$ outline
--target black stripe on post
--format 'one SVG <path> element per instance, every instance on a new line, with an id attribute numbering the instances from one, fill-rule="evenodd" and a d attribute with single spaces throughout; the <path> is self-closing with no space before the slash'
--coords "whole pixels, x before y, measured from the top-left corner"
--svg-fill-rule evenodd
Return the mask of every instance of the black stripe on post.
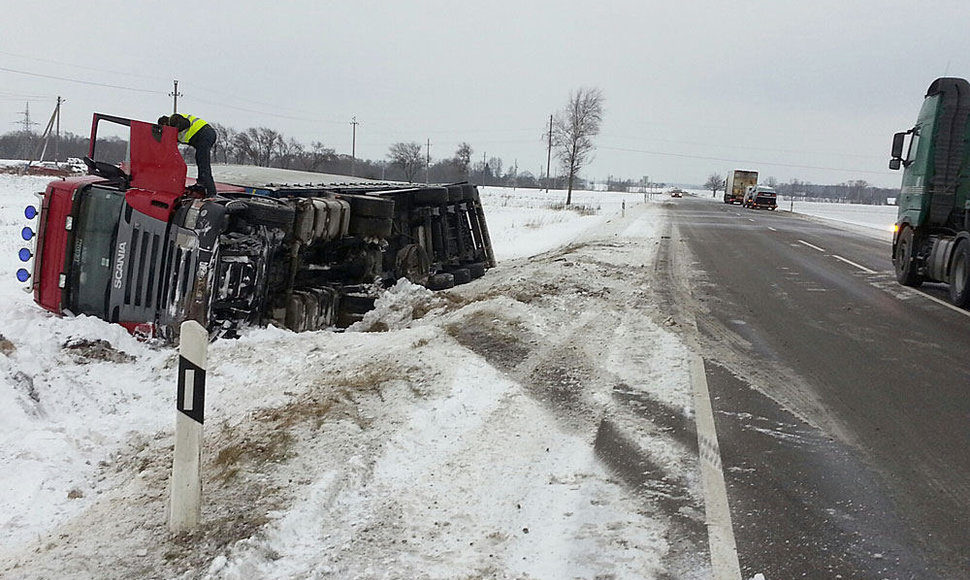
<path id="1" fill-rule="evenodd" d="M 204 424 L 205 379 L 206 371 L 181 355 L 179 361 L 179 373 L 177 395 L 177 410 L 183 413 L 200 424 Z"/>

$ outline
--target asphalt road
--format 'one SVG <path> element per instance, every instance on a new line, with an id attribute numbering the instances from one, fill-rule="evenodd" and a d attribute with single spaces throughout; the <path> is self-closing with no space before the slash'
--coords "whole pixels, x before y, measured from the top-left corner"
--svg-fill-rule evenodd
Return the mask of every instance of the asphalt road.
<path id="1" fill-rule="evenodd" d="M 761 571 L 769 580 L 796 578 L 970 578 L 970 315 L 927 298 L 946 296 L 940 286 L 918 291 L 898 286 L 893 279 L 889 240 L 845 231 L 783 211 L 756 211 L 688 197 L 666 204 L 671 221 L 654 269 L 664 283 L 666 306 L 692 324 L 684 325 L 705 361 L 741 567 L 746 579 Z"/>

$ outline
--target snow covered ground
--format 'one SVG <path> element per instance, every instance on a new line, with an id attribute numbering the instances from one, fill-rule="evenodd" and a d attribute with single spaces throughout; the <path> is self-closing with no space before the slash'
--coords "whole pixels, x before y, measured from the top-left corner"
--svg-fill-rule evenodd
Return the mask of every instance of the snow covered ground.
<path id="1" fill-rule="evenodd" d="M 584 211 L 553 209 L 565 194 L 486 187 L 482 197 L 499 265 L 484 278 L 450 292 L 434 293 L 402 281 L 363 322 L 347 332 L 294 333 L 274 328 L 249 330 L 241 339 L 211 345 L 206 406 L 205 498 L 202 531 L 173 538 L 166 533 L 164 514 L 171 461 L 176 353 L 172 348 L 136 341 L 120 328 L 92 318 L 56 318 L 37 308 L 15 279 L 24 207 L 49 179 L 0 174 L 0 295 L 5 305 L 0 332 L 0 575 L 5 578 L 524 578 L 665 578 L 664 563 L 670 556 L 668 521 L 647 512 L 596 456 L 584 431 L 560 420 L 499 361 L 516 358 L 517 340 L 493 340 L 505 331 L 541 344 L 575 331 L 568 348 L 582 350 L 589 317 L 564 302 L 547 305 L 556 317 L 540 318 L 529 305 L 543 302 L 542 287 L 529 287 L 529 260 L 573 242 L 635 208 L 640 217 L 626 229 L 646 241 L 658 239 L 662 196 L 577 191 L 573 201 Z M 610 342 L 600 345 L 619 376 L 656 400 L 691 416 L 687 351 L 677 336 L 657 323 L 615 328 L 615 341 L 640 341 L 653 346 L 649 356 L 632 362 Z M 696 466 L 683 449 L 645 435 L 644 444 L 691 487 Z M 854 224 L 863 220 L 848 205 L 840 215 L 796 204 L 797 211 Z M 488 329 L 490 359 L 468 347 L 467 328 Z M 653 246 L 646 242 L 633 258 L 642 262 Z M 554 267 L 576 267 L 558 258 Z M 389 330 L 369 333 L 378 323 Z"/>

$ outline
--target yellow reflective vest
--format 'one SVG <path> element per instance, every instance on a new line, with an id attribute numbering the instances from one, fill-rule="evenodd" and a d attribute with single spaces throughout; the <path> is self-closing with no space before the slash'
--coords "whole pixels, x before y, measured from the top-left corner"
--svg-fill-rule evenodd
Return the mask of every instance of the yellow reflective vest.
<path id="1" fill-rule="evenodd" d="M 191 115 L 183 115 L 182 116 L 188 120 L 190 124 L 188 128 L 178 133 L 178 140 L 180 143 L 189 144 L 190 139 L 203 127 L 208 124 L 205 120 Z"/>

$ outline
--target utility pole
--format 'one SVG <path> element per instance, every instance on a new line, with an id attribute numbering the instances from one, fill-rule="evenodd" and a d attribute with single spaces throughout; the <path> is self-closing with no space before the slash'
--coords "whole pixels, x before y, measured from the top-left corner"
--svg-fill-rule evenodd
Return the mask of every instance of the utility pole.
<path id="1" fill-rule="evenodd" d="M 173 97 L 173 114 L 178 112 L 177 109 L 177 102 L 179 96 L 183 96 L 178 90 L 178 80 L 173 80 L 174 86 L 173 91 L 168 94 Z"/>
<path id="2" fill-rule="evenodd" d="M 482 180 L 482 185 L 485 186 L 487 185 L 486 176 L 487 163 L 486 158 L 486 154 L 487 153 L 483 152 L 483 157 Z"/>
<path id="3" fill-rule="evenodd" d="M 351 175 L 356 176 L 355 172 L 356 156 L 355 152 L 356 142 L 356 127 L 359 123 L 354 115 L 350 123 L 352 126 L 352 156 Z"/>
<path id="4" fill-rule="evenodd" d="M 38 149 L 40 149 L 39 156 L 35 154 L 30 156 L 24 170 L 27 171 L 36 157 L 37 161 L 43 162 L 49 141 L 54 131 L 55 121 L 59 132 L 59 113 L 61 100 L 58 96 L 58 101 L 38 144 Z M 54 160 L 56 163 L 56 154 Z"/>
<path id="5" fill-rule="evenodd" d="M 61 105 L 64 101 L 59 95 L 57 98 L 57 103 L 55 111 L 56 121 L 56 133 L 54 153 L 54 162 L 57 163 L 59 159 L 59 150 L 60 128 L 60 113 Z"/>
<path id="6" fill-rule="evenodd" d="M 426 185 L 429 184 L 430 160 L 430 139 L 428 137 L 426 147 Z"/>
<path id="7" fill-rule="evenodd" d="M 547 194 L 549 191 L 549 183 L 551 179 L 550 175 L 551 161 L 551 141 L 553 121 L 553 115 L 550 115 L 549 122 L 547 153 L 546 192 Z"/>

